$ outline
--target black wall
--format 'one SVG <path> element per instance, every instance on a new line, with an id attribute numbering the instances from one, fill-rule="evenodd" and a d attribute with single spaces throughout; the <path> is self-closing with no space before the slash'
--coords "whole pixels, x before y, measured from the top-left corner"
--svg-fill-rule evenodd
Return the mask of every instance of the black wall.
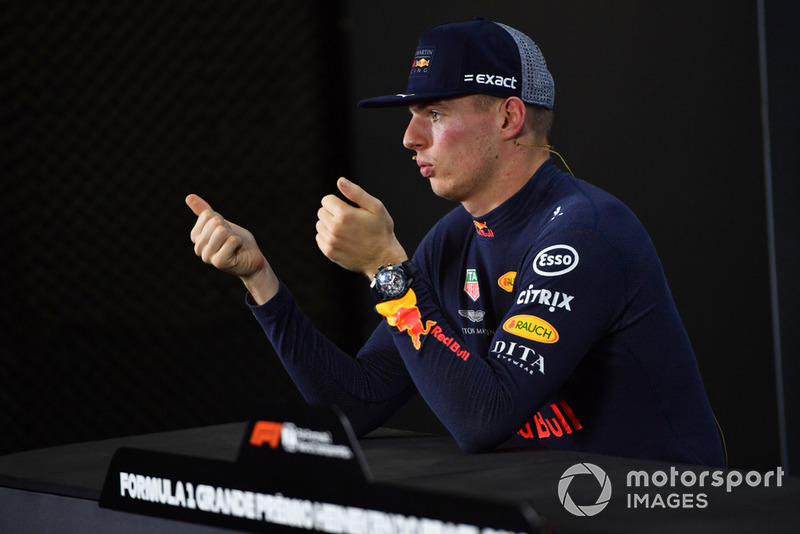
<path id="1" fill-rule="evenodd" d="M 357 320 L 339 313 L 347 278 L 316 250 L 314 225 L 318 202 L 350 163 L 338 140 L 348 129 L 344 106 L 347 84 L 341 3 L 327 1 L 136 0 L 45 2 L 5 2 L 0 27 L 2 136 L 2 304 L 0 308 L 0 452 L 85 440 L 247 419 L 258 401 L 299 397 L 244 303 L 244 289 L 238 281 L 215 271 L 194 256 L 188 234 L 196 219 L 183 202 L 189 192 L 199 193 L 233 220 L 251 229 L 316 323 L 344 346 L 354 343 L 348 333 Z"/>

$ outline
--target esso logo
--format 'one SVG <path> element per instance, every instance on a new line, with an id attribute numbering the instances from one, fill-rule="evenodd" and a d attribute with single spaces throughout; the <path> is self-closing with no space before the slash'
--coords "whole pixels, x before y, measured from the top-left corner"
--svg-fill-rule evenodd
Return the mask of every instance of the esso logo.
<path id="1" fill-rule="evenodd" d="M 537 273 L 543 276 L 558 276 L 572 271 L 579 264 L 579 256 L 576 250 L 568 245 L 558 244 L 546 248 L 538 253 L 533 262 L 533 270 Z"/>

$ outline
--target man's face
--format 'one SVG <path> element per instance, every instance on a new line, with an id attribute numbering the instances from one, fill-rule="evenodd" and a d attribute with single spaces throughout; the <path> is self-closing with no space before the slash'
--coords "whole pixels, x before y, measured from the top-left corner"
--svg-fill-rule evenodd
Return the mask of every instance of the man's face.
<path id="1" fill-rule="evenodd" d="M 480 107 L 476 105 L 474 95 L 460 97 L 432 102 L 425 102 L 409 106 L 412 116 L 403 139 L 404 147 L 417 151 L 416 161 L 423 176 L 429 179 L 433 192 L 441 197 L 460 202 L 466 206 L 480 198 L 481 194 L 490 189 L 498 164 L 497 144 L 498 140 L 498 111 L 494 106 Z"/>

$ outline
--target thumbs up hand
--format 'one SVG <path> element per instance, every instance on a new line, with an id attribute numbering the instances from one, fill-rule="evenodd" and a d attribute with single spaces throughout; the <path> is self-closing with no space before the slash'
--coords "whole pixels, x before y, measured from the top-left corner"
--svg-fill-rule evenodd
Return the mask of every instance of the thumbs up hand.
<path id="1" fill-rule="evenodd" d="M 344 197 L 352 202 L 355 207 L 334 195 L 327 195 L 322 200 L 322 207 L 318 210 L 317 234 L 316 238 L 318 246 L 325 256 L 346 269 L 363 273 L 370 278 L 375 274 L 380 266 L 389 263 L 397 264 L 409 258 L 394 234 L 394 222 L 382 202 L 357 185 L 341 177 L 337 182 L 337 186 Z"/>
<path id="2" fill-rule="evenodd" d="M 214 211 L 206 201 L 197 195 L 191 194 L 185 198 L 186 203 L 198 218 L 190 234 L 194 247 L 195 254 L 205 262 L 224 272 L 237 276 L 241 279 L 257 303 L 262 304 L 274 296 L 278 289 L 278 280 L 257 244 L 253 235 L 246 229 L 227 220 L 220 214 Z"/>

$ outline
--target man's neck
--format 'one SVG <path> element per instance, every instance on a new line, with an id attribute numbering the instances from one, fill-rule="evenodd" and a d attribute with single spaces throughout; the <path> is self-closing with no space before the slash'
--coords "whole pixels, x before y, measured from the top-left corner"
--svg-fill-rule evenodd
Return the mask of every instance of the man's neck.
<path id="1" fill-rule="evenodd" d="M 506 165 L 491 179 L 488 190 L 476 198 L 463 201 L 462 206 L 474 217 L 480 217 L 496 208 L 517 193 L 549 158 L 549 151 L 543 148 L 530 148 L 519 146 L 505 156 Z"/>

